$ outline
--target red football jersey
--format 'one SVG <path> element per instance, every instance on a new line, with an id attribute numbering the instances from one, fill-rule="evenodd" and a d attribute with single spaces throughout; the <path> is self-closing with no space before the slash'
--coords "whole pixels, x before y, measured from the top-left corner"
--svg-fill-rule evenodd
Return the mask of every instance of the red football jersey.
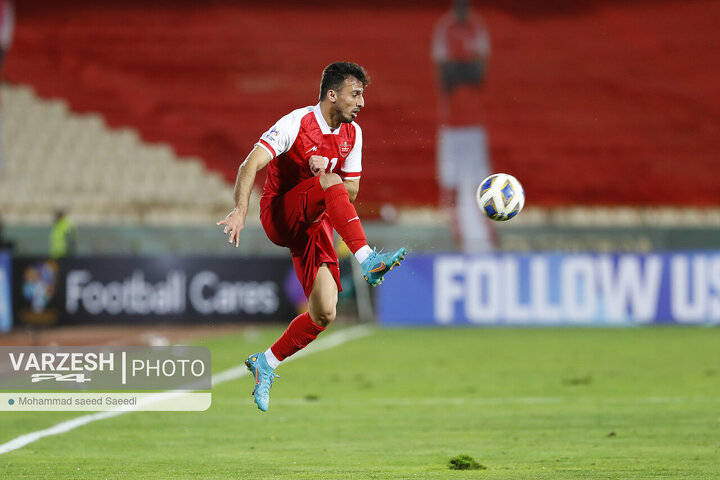
<path id="1" fill-rule="evenodd" d="M 337 173 L 342 179 L 351 178 L 360 178 L 361 172 L 362 130 L 356 123 L 342 123 L 337 129 L 331 129 L 323 117 L 318 104 L 296 110 L 281 118 L 272 128 L 262 135 L 256 146 L 264 148 L 273 158 L 269 164 L 261 202 L 261 208 L 265 207 L 274 197 L 283 194 L 302 181 L 313 177 L 309 164 L 309 158 L 313 155 L 323 156 L 326 161 L 326 173 Z"/>
<path id="2" fill-rule="evenodd" d="M 490 53 L 490 40 L 487 28 L 479 16 L 469 12 L 467 21 L 463 23 L 458 22 L 454 12 L 448 12 L 438 20 L 434 29 L 432 45 L 432 58 L 437 62 L 459 61 L 466 62 L 488 57 Z"/>

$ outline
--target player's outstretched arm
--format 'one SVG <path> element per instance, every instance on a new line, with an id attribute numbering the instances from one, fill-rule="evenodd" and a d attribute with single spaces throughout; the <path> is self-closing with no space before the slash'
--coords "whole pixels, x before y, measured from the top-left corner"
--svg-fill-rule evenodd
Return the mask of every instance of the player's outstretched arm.
<path id="1" fill-rule="evenodd" d="M 244 228 L 244 224 L 247 213 L 250 196 L 254 183 L 257 172 L 266 166 L 272 159 L 271 155 L 263 148 L 256 146 L 240 166 L 236 180 L 234 191 L 234 197 L 235 207 L 224 219 L 216 223 L 218 226 L 225 226 L 224 233 L 228 235 L 228 241 L 238 247 L 240 231 Z"/>

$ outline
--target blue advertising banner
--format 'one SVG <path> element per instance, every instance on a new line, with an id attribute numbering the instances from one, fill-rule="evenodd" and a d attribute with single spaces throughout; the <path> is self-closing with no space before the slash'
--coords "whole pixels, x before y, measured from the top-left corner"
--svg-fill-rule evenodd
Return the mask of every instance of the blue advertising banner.
<path id="1" fill-rule="evenodd" d="M 292 263 L 288 258 L 190 257 L 104 257 L 58 259 L 34 258 L 14 258 L 14 306 L 17 325 L 38 325 L 100 323 L 114 324 L 173 322 L 244 321 L 286 321 L 294 316 L 299 288 Z M 305 300 L 300 287 L 299 295 Z"/>
<path id="2" fill-rule="evenodd" d="M 12 327 L 11 285 L 11 263 L 10 254 L 4 251 L 0 251 L 0 333 L 9 331 Z"/>
<path id="3" fill-rule="evenodd" d="M 698 324 L 720 324 L 720 252 L 673 252 L 642 254 L 572 254 L 550 253 L 466 255 L 457 254 L 409 256 L 401 268 L 395 270 L 377 293 L 378 313 L 381 323 L 387 325 L 638 325 L 654 323 Z"/>

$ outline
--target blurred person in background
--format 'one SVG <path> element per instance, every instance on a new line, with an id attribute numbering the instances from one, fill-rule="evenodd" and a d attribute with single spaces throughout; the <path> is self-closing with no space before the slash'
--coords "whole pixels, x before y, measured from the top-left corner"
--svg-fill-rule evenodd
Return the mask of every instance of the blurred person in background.
<path id="1" fill-rule="evenodd" d="M 55 220 L 50 233 L 50 257 L 56 259 L 75 255 L 76 250 L 76 230 L 72 222 L 64 210 L 58 210 L 55 215 Z"/>
<path id="2" fill-rule="evenodd" d="M 466 85 L 478 88 L 483 85 L 486 75 L 490 51 L 490 39 L 486 26 L 480 17 L 470 10 L 469 0 L 455 0 L 453 9 L 441 17 L 437 22 L 434 29 L 432 41 L 432 57 L 436 65 L 441 95 L 439 106 L 439 120 L 442 125 L 449 121 L 451 95 L 459 86 Z"/>
<path id="3" fill-rule="evenodd" d="M 492 248 L 494 241 L 492 228 L 478 209 L 475 200 L 475 188 L 490 172 L 490 164 L 487 135 L 483 120 L 484 111 L 482 89 L 486 79 L 490 54 L 490 39 L 488 31 L 482 19 L 470 9 L 470 0 L 454 0 L 452 9 L 437 20 L 432 36 L 431 55 L 436 65 L 438 88 L 438 116 L 437 167 L 442 206 L 452 215 L 455 234 L 462 250 L 468 252 L 486 251 Z"/>
<path id="4" fill-rule="evenodd" d="M 0 81 L 2 78 L 2 69 L 4 61 L 12 41 L 15 21 L 13 3 L 9 0 L 0 0 Z M 0 104 L 0 172 L 2 172 L 4 163 L 4 157 L 2 137 L 2 108 Z"/>
<path id="5" fill-rule="evenodd" d="M 289 248 L 297 276 L 308 299 L 308 312 L 298 315 L 279 338 L 265 352 L 251 355 L 245 363 L 255 377 L 254 400 L 260 410 L 267 411 L 269 404 L 269 390 L 276 376 L 274 372 L 281 362 L 309 344 L 335 319 L 338 297 L 341 286 L 338 256 L 333 244 L 333 227 L 337 232 L 360 264 L 366 281 L 373 286 L 380 284 L 388 271 L 401 262 L 406 253 L 405 247 L 393 252 L 383 253 L 369 247 L 361 222 L 352 203 L 357 196 L 362 168 L 362 131 L 354 120 L 364 106 L 364 90 L 369 82 L 365 69 L 355 63 L 337 62 L 326 67 L 322 74 L 318 104 L 295 110 L 282 118 L 262 136 L 239 169 L 235 187 L 235 208 L 217 225 L 223 225 L 230 242 L 238 246 L 240 232 L 244 226 L 251 191 L 258 171 L 268 165 L 268 171 L 260 204 L 262 225 L 269 239 L 277 245 Z"/>

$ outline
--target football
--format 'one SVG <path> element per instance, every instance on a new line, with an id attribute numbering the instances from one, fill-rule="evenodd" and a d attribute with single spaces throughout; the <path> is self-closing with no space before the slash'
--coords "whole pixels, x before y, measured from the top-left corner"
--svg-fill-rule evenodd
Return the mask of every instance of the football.
<path id="1" fill-rule="evenodd" d="M 522 210 L 525 200 L 525 195 L 523 187 L 513 175 L 501 173 L 491 175 L 482 181 L 477 190 L 476 199 L 479 207 L 485 214 L 489 218 L 496 221 L 505 221 L 513 218 Z"/>

